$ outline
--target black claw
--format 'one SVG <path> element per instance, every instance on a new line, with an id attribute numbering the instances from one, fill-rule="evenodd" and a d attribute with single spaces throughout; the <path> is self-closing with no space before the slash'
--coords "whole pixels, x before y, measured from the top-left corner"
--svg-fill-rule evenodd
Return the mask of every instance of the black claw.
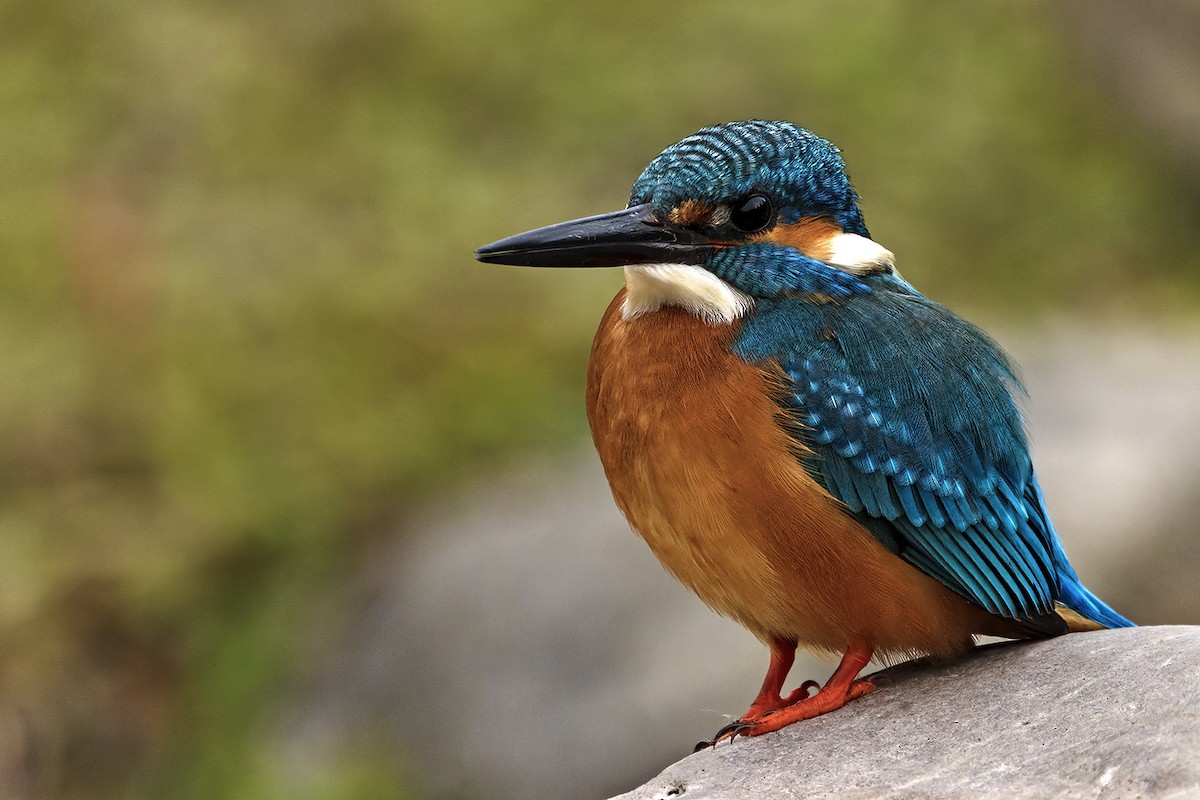
<path id="1" fill-rule="evenodd" d="M 741 720 L 736 720 L 720 728 L 714 736 L 713 740 L 714 744 L 722 739 L 727 735 L 732 733 L 731 739 L 747 727 Z"/>
<path id="2" fill-rule="evenodd" d="M 736 720 L 720 728 L 714 736 L 712 740 L 702 740 L 695 745 L 692 752 L 695 753 L 707 748 L 711 748 L 715 749 L 719 742 L 726 739 L 731 742 L 739 735 L 753 727 L 753 723 L 747 723 L 742 720 Z"/>

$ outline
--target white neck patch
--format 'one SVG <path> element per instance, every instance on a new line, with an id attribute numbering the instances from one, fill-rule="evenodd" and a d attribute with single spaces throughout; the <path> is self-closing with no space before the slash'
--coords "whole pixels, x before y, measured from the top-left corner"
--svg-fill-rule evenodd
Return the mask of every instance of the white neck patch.
<path id="1" fill-rule="evenodd" d="M 740 291 L 700 266 L 672 264 L 632 265 L 624 268 L 627 293 L 622 308 L 624 319 L 632 319 L 668 306 L 679 307 L 710 324 L 730 324 L 753 308 L 753 298 Z"/>
<path id="2" fill-rule="evenodd" d="M 841 233 L 829 239 L 829 255 L 823 260 L 829 264 L 852 274 L 863 275 L 878 272 L 894 272 L 895 258 L 892 252 L 870 239 L 855 234 Z"/>

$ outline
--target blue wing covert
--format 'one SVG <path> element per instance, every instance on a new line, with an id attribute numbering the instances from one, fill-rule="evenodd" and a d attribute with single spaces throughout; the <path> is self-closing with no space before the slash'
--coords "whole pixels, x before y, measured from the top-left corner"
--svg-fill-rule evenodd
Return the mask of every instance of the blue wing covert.
<path id="1" fill-rule="evenodd" d="M 919 294 L 897 277 L 885 275 L 871 279 L 873 292 L 840 304 L 817 305 L 800 298 L 759 299 L 756 313 L 741 329 L 734 351 L 748 362 L 777 362 L 789 380 L 782 399 L 795 423 L 790 432 L 805 447 L 802 455 L 806 468 L 890 549 L 926 573 L 995 614 L 1058 632 L 1062 622 L 1051 612 L 1058 592 L 1056 545 L 1031 466 L 1022 418 L 1012 393 L 1023 390 L 1006 356 L 984 333 Z"/>

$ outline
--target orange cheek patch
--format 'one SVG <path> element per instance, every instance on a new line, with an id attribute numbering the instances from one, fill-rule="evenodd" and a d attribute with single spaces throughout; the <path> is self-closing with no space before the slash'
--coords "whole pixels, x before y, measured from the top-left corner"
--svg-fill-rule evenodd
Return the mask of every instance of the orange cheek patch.
<path id="1" fill-rule="evenodd" d="M 675 225 L 686 226 L 704 226 L 711 218 L 714 210 L 711 206 L 696 200 L 686 200 L 669 213 L 668 220 Z"/>
<path id="2" fill-rule="evenodd" d="M 759 242 L 766 242 L 794 248 L 808 256 L 820 261 L 826 261 L 832 256 L 834 239 L 842 233 L 842 228 L 835 222 L 826 217 L 817 216 L 803 218 L 793 224 L 780 224 L 764 234 L 755 237 L 750 241 Z"/>

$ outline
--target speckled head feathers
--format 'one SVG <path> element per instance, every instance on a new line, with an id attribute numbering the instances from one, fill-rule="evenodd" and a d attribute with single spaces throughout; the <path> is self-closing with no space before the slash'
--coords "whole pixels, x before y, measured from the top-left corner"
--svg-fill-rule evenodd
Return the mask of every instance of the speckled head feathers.
<path id="1" fill-rule="evenodd" d="M 500 240 L 476 251 L 482 261 L 533 266 L 612 266 L 667 265 L 695 268 L 668 274 L 698 277 L 702 284 L 687 283 L 688 292 L 711 283 L 696 270 L 703 270 L 749 298 L 769 298 L 795 294 L 813 295 L 816 301 L 840 301 L 871 292 L 870 276 L 894 273 L 892 254 L 870 239 L 838 150 L 820 137 L 789 123 L 752 120 L 708 127 L 667 148 L 651 162 L 633 186 L 629 206 L 623 211 L 560 223 Z M 752 304 L 740 301 L 719 310 L 720 320 L 742 315 Z M 677 287 L 670 287 L 662 302 L 678 304 Z M 644 307 L 658 308 L 657 299 Z"/>
<path id="2" fill-rule="evenodd" d="M 826 215 L 837 221 L 846 232 L 868 236 L 864 221 L 838 149 L 817 135 L 788 122 L 751 120 L 707 127 L 667 148 L 650 163 L 631 188 L 630 207 L 648 202 L 662 218 L 685 201 L 696 200 L 715 205 L 758 191 L 770 195 L 778 204 L 781 221 L 792 223 L 802 217 Z"/>

